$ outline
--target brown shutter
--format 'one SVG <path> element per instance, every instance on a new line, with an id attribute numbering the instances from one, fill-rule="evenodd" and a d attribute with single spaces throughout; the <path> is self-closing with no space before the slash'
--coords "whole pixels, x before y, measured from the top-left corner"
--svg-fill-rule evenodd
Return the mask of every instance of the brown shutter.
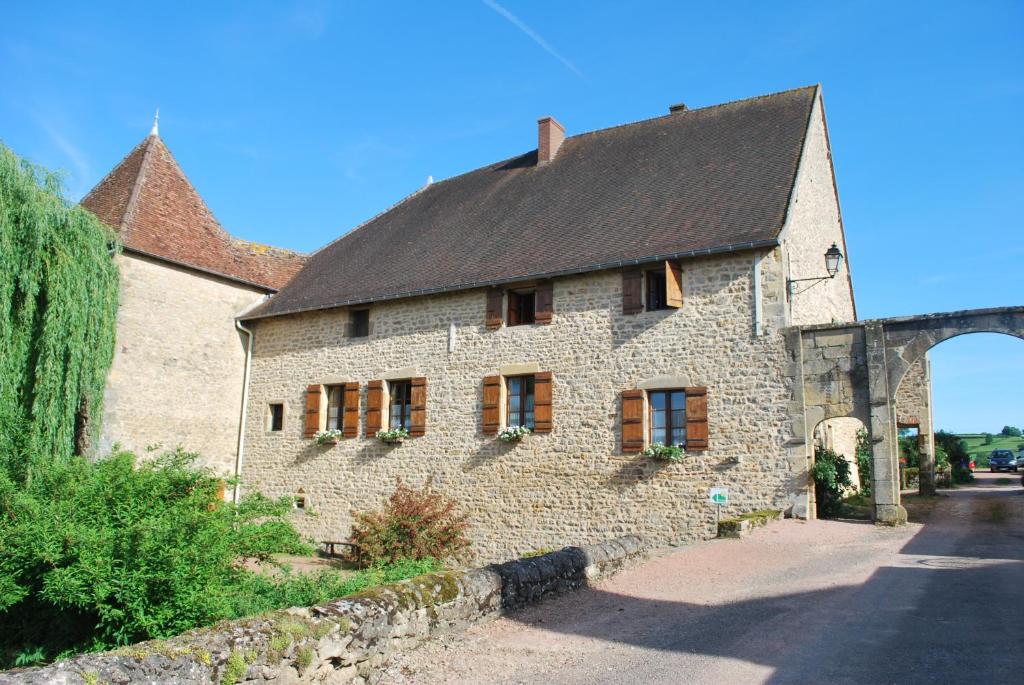
<path id="1" fill-rule="evenodd" d="M 501 376 L 488 376 L 483 378 L 483 416 L 482 429 L 484 434 L 493 435 L 498 433 L 500 426 L 500 402 Z"/>
<path id="2" fill-rule="evenodd" d="M 503 291 L 499 289 L 491 289 L 487 291 L 486 310 L 486 328 L 491 330 L 500 328 L 502 323 L 502 313 Z"/>
<path id="3" fill-rule="evenodd" d="M 316 433 L 320 430 L 320 407 L 322 390 L 322 386 L 318 384 L 316 385 L 308 385 L 306 393 L 306 406 L 303 436 L 307 438 L 314 437 Z"/>
<path id="4" fill-rule="evenodd" d="M 367 400 L 365 424 L 366 437 L 375 437 L 377 432 L 381 429 L 382 425 L 383 393 L 383 381 L 379 380 L 372 380 L 367 385 Z"/>
<path id="5" fill-rule="evenodd" d="M 707 391 L 706 387 L 683 388 L 686 396 L 686 451 L 706 451 L 709 446 Z"/>
<path id="6" fill-rule="evenodd" d="M 643 426 L 644 410 L 644 391 L 640 389 L 634 389 L 621 392 L 622 414 L 622 426 L 621 431 L 622 449 L 623 453 L 632 453 L 641 452 L 644 448 L 644 430 Z"/>
<path id="7" fill-rule="evenodd" d="M 680 267 L 677 263 L 665 261 L 665 277 L 666 289 L 665 298 L 666 306 L 672 308 L 681 308 L 683 303 L 682 280 L 682 272 Z"/>
<path id="8" fill-rule="evenodd" d="M 507 317 L 506 321 L 508 326 L 515 326 L 521 323 L 519 316 L 519 305 L 520 295 L 510 290 L 507 294 L 508 302 L 507 313 Z"/>
<path id="9" fill-rule="evenodd" d="M 551 372 L 539 372 L 534 375 L 534 433 L 548 433 L 552 432 L 553 422 L 552 411 L 553 381 Z"/>
<path id="10" fill-rule="evenodd" d="M 358 433 L 359 399 L 359 383 L 355 382 L 350 382 L 343 385 L 343 400 L 344 404 L 343 427 L 343 437 L 350 438 L 357 437 Z"/>
<path id="11" fill-rule="evenodd" d="M 551 324 L 553 315 L 553 284 L 549 281 L 538 285 L 535 291 L 535 322 L 539 324 Z"/>
<path id="12" fill-rule="evenodd" d="M 411 400 L 410 423 L 410 436 L 416 437 L 424 435 L 426 431 L 427 385 L 427 379 L 424 377 L 411 378 Z"/>
<path id="13" fill-rule="evenodd" d="M 623 314 L 635 314 L 643 310 L 642 294 L 643 274 L 639 269 L 629 269 L 622 272 L 622 291 L 623 297 L 622 308 Z"/>

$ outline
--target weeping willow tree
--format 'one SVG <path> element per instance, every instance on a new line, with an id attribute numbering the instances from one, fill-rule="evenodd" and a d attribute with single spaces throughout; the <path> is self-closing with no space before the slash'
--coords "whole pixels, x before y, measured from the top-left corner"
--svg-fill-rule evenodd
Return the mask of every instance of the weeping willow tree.
<path id="1" fill-rule="evenodd" d="M 110 254 L 116 245 L 114 234 L 94 216 L 64 199 L 60 176 L 24 161 L 0 142 L 0 457 L 14 473 L 23 469 L 29 454 L 52 460 L 75 452 L 77 435 L 96 433 L 106 375 L 113 355 L 118 289 L 118 270 Z"/>

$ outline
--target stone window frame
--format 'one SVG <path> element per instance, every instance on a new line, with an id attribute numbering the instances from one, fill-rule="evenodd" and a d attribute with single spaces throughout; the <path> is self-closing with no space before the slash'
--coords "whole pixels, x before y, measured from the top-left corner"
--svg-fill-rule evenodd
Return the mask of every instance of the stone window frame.
<path id="1" fill-rule="evenodd" d="M 676 445 L 685 449 L 686 445 L 686 433 L 688 417 L 686 411 L 686 402 L 687 394 L 685 385 L 677 387 L 653 388 L 644 390 L 645 445 L 654 444 L 654 423 L 653 419 L 654 405 L 651 398 L 651 394 L 666 394 L 668 401 L 668 406 L 671 406 L 671 395 L 678 392 L 683 395 L 683 444 Z M 669 416 L 670 412 L 666 412 L 666 438 L 671 440 L 669 432 L 674 427 Z M 665 444 L 676 444 L 666 442 Z"/>
<path id="2" fill-rule="evenodd" d="M 636 384 L 636 388 L 643 391 L 643 403 L 642 420 L 644 445 L 645 449 L 652 444 L 652 427 L 650 393 L 677 390 L 683 391 L 685 396 L 685 388 L 696 386 L 687 375 L 665 375 L 647 379 Z"/>
<path id="3" fill-rule="evenodd" d="M 534 376 L 542 371 L 540 364 L 536 362 L 528 362 L 526 363 L 512 364 L 499 367 L 497 375 L 501 378 L 499 389 L 499 431 L 509 427 L 508 414 L 508 379 L 517 377 Z"/>
<path id="4" fill-rule="evenodd" d="M 288 424 L 288 418 L 289 414 L 288 407 L 288 403 L 283 399 L 270 399 L 265 403 L 264 426 L 264 432 L 268 434 L 280 434 L 284 433 Z M 281 407 L 281 427 L 278 431 L 273 429 L 273 412 L 272 407 L 278 405 Z"/>
<path id="5" fill-rule="evenodd" d="M 320 430 L 344 430 L 345 412 L 345 383 L 339 382 L 325 383 L 321 385 L 321 395 L 322 409 L 320 413 L 319 426 Z M 331 392 L 336 389 L 340 397 L 338 407 L 337 426 L 330 426 L 330 410 Z"/>

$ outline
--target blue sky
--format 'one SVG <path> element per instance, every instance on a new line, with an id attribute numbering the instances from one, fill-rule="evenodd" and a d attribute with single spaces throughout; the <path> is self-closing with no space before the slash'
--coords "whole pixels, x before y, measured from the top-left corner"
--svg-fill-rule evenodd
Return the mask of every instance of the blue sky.
<path id="1" fill-rule="evenodd" d="M 429 174 L 441 179 L 536 147 L 536 118 L 554 114 L 570 134 L 660 115 L 675 101 L 695 107 L 822 82 L 861 318 L 1024 303 L 1024 247 L 1020 204 L 1024 183 L 1024 2 L 735 2 L 729 3 L 466 0 L 448 2 L 7 3 L 0 39 L 0 140 L 38 163 L 66 170 L 69 195 L 78 199 L 147 134 L 155 107 L 161 107 L 161 134 L 225 228 L 242 237 L 306 251 L 315 249 L 421 186 Z M 933 350 L 937 425 L 956 430 L 997 430 L 1005 423 L 1024 424 L 1024 342 L 989 335 L 960 337 Z"/>

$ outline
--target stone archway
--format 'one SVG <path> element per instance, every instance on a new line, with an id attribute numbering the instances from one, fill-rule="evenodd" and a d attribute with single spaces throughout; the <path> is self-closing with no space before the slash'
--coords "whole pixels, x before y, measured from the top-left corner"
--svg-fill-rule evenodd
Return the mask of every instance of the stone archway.
<path id="1" fill-rule="evenodd" d="M 951 338 L 970 333 L 991 332 L 1002 333 L 1024 339 L 1024 307 L 1004 307 L 836 324 L 815 325 L 790 329 L 786 337 L 793 363 L 789 371 L 794 381 L 794 394 L 791 411 L 795 437 L 790 447 L 794 453 L 802 450 L 805 457 L 813 441 L 810 432 L 823 419 L 838 416 L 855 416 L 867 424 L 872 445 L 874 517 L 877 523 L 895 525 L 906 522 L 906 512 L 900 504 L 897 435 L 896 393 L 908 371 L 934 346 Z"/>

